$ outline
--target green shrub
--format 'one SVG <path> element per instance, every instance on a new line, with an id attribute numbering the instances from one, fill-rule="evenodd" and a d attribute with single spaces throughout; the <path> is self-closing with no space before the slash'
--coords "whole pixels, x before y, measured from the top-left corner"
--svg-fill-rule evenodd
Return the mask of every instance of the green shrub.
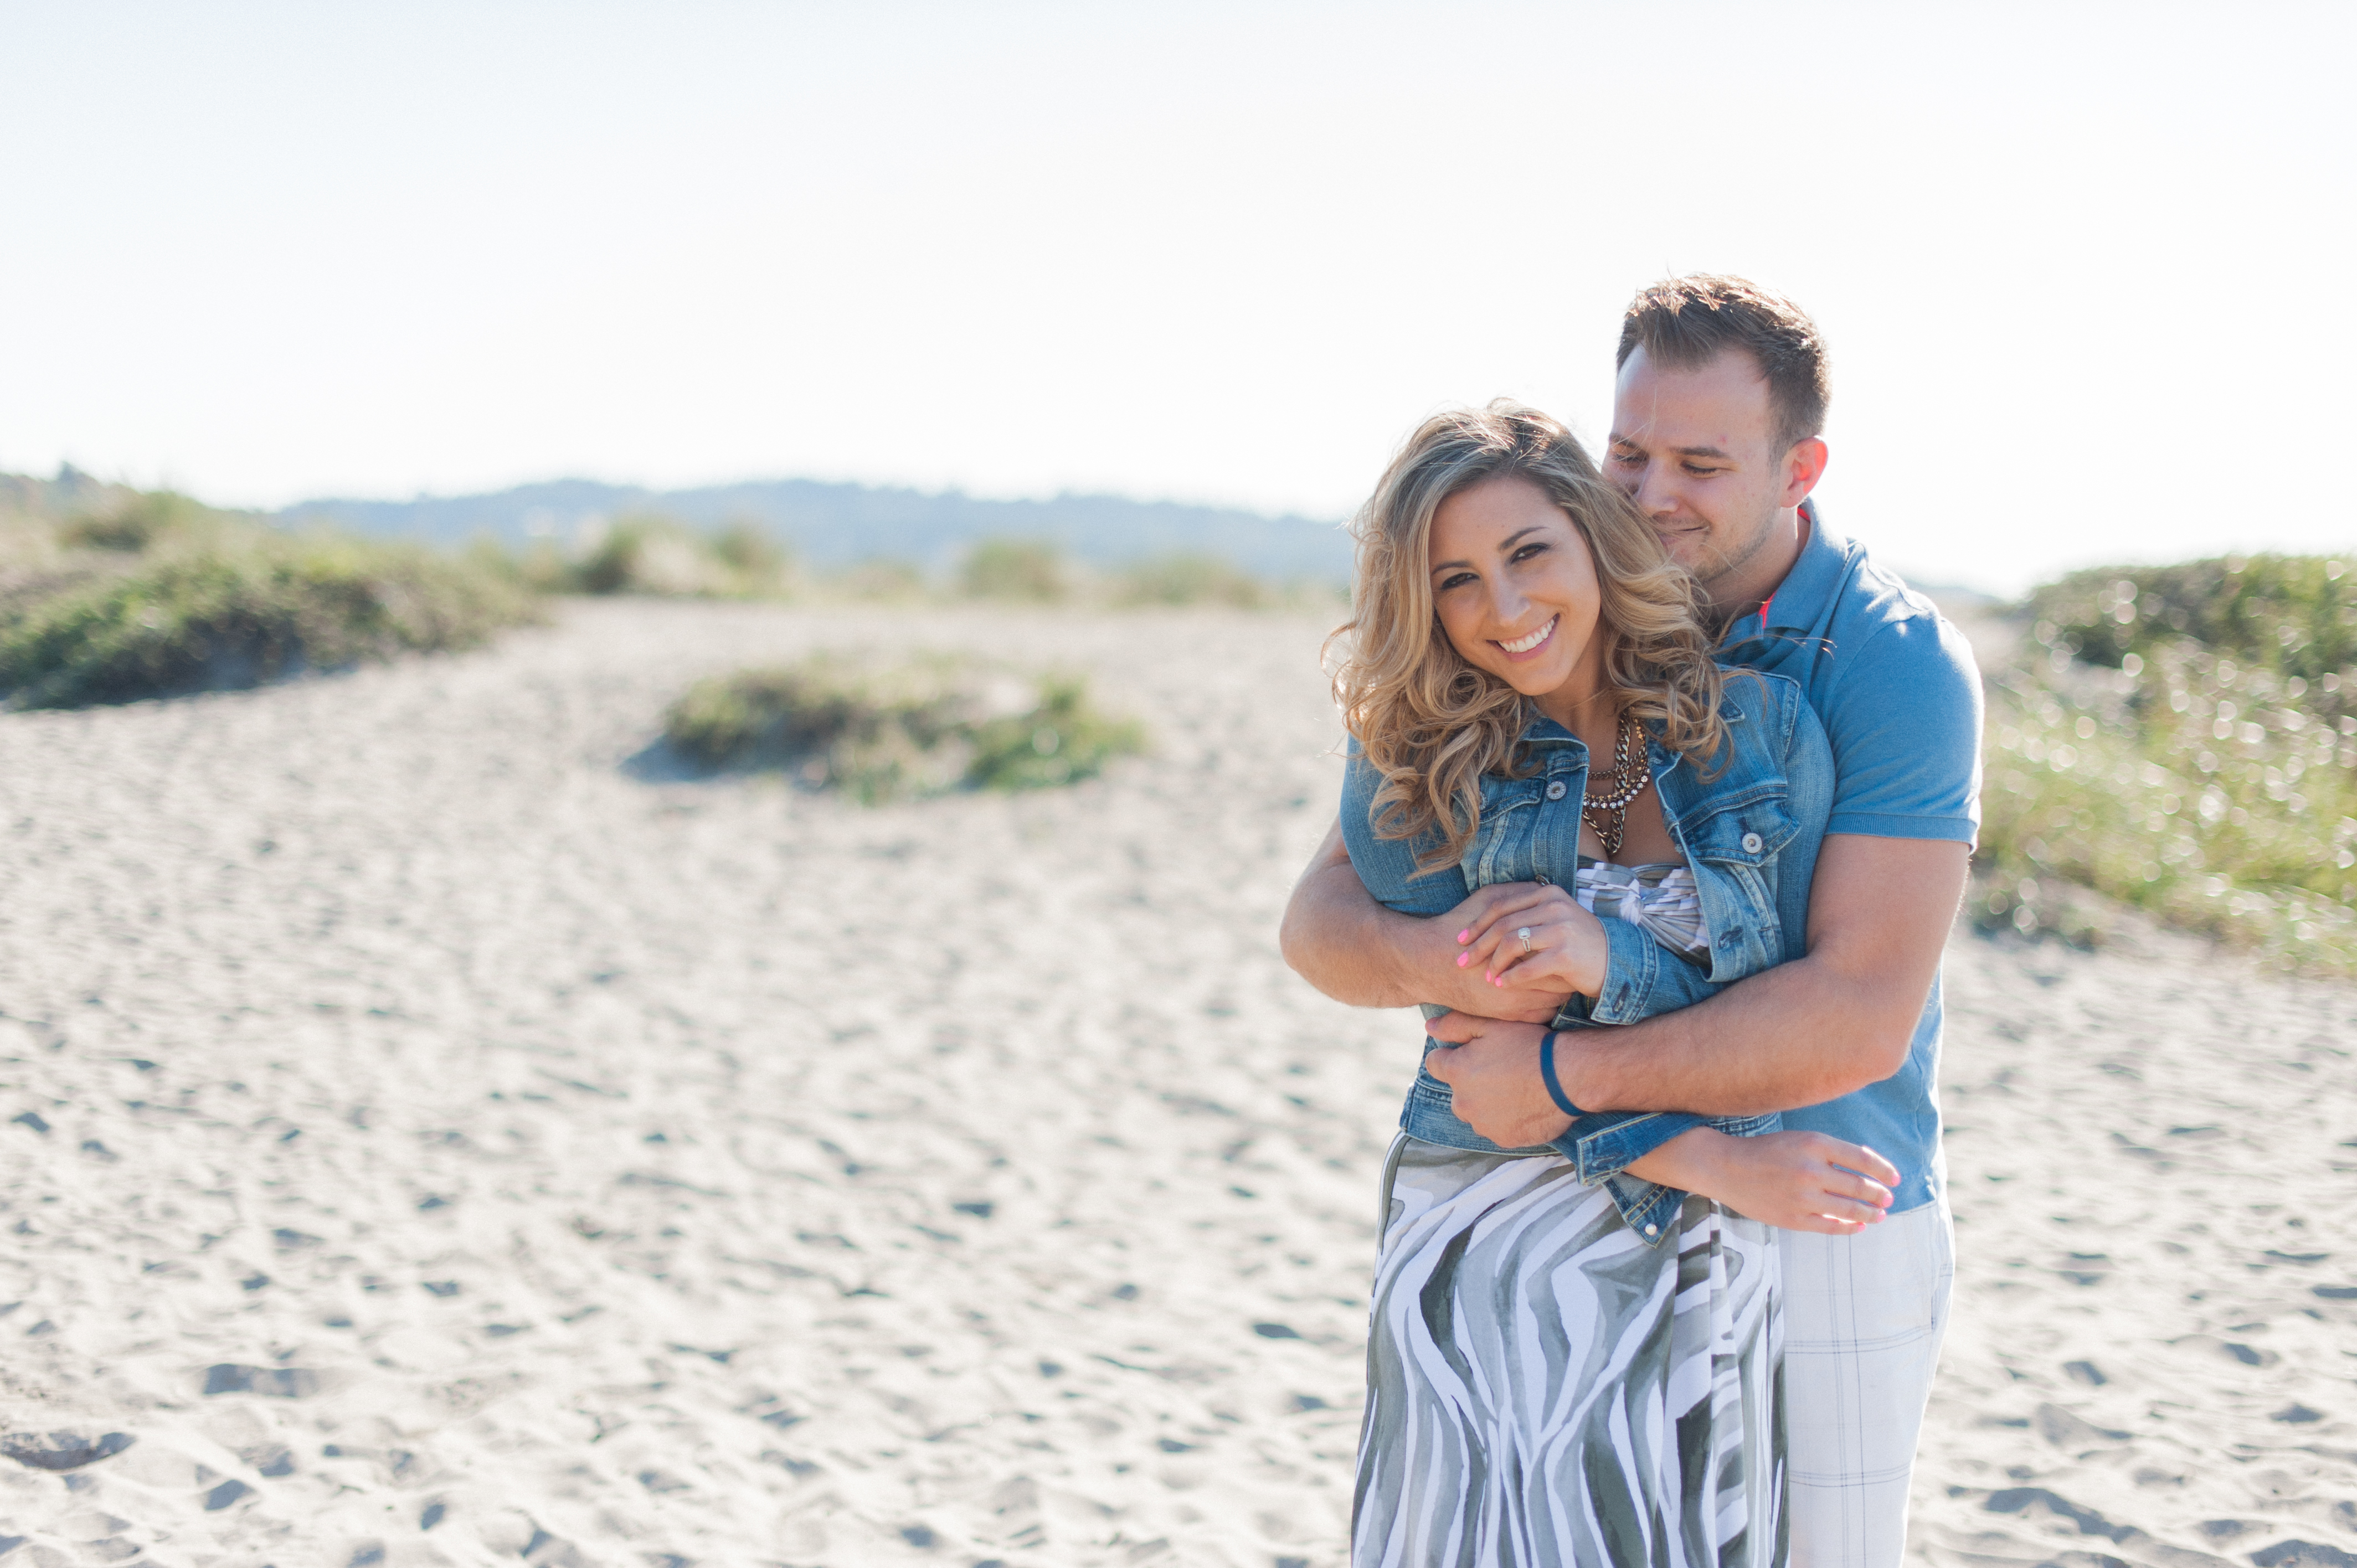
<path id="1" fill-rule="evenodd" d="M 1073 587 L 1071 572 L 1060 550 L 1051 543 L 1037 540 L 989 539 L 977 543 L 962 561 L 959 576 L 960 590 L 971 597 L 1038 603 L 1060 603 L 1071 596 Z"/>
<path id="2" fill-rule="evenodd" d="M 2261 554 L 2221 557 L 2169 566 L 2082 571 L 2033 592 L 2028 608 L 2041 628 L 2041 640 L 2092 663 L 2117 668 L 2130 652 L 2149 660 L 2156 650 L 2185 639 L 2244 666 L 2311 682 L 2357 664 L 2357 577 L 2341 559 Z"/>
<path id="3" fill-rule="evenodd" d="M 903 601 L 925 597 L 929 587 L 923 570 L 914 563 L 896 558 L 876 558 L 857 563 L 829 578 L 828 585 L 837 593 L 857 599 Z"/>
<path id="4" fill-rule="evenodd" d="M 1108 717 L 1088 704 L 1083 681 L 1049 678 L 1038 682 L 1038 701 L 1027 712 L 993 718 L 972 727 L 973 754 L 966 769 L 966 781 L 976 787 L 1014 790 L 1059 785 L 1096 775 L 1111 758 L 1143 749 L 1143 733 L 1135 722 Z"/>
<path id="5" fill-rule="evenodd" d="M 1214 603 L 1246 609 L 1266 608 L 1274 599 L 1268 585 L 1222 558 L 1208 554 L 1182 553 L 1152 558 L 1121 574 L 1114 596 L 1119 603 L 1182 606 Z"/>
<path id="6" fill-rule="evenodd" d="M 660 596 L 698 596 L 718 595 L 730 574 L 710 549 L 709 543 L 685 526 L 663 518 L 630 516 L 616 521 L 576 568 L 579 590 L 594 595 L 639 594 Z"/>
<path id="7" fill-rule="evenodd" d="M 540 595 L 584 592 L 579 578 L 578 564 L 569 560 L 554 542 L 544 538 L 533 540 L 520 552 L 512 552 L 495 539 L 481 539 L 469 545 L 468 555 L 485 566 Z"/>
<path id="8" fill-rule="evenodd" d="M 15 707 L 69 707 L 255 683 L 307 670 L 334 670 L 402 651 L 460 649 L 479 643 L 500 628 L 535 618 L 534 602 L 520 585 L 497 575 L 414 550 L 328 535 L 286 538 L 257 528 L 152 555 L 127 572 L 85 579 L 13 605 L 0 621 L 0 693 Z"/>
<path id="9" fill-rule="evenodd" d="M 173 540 L 193 541 L 198 535 L 217 536 L 224 525 L 242 521 L 171 491 L 136 492 L 124 504 L 74 517 L 59 528 L 59 542 L 70 548 L 86 548 L 122 552 L 145 552 Z"/>
<path id="10" fill-rule="evenodd" d="M 2082 920 L 2061 885 L 2082 884 L 2174 924 L 2257 950 L 2287 968 L 2357 974 L 2357 671 L 2330 665 L 2335 650 L 2350 660 L 2338 562 L 2276 557 L 2152 570 L 2082 573 L 2034 594 L 2029 607 L 2041 618 L 2026 658 L 1990 676 L 1979 918 L 2028 930 L 2066 929 Z M 2212 645 L 2178 629 L 2176 615 L 2220 641 Z"/>
<path id="11" fill-rule="evenodd" d="M 120 575 L 134 563 L 113 553 L 83 548 L 71 550 L 60 544 L 57 527 L 46 521 L 21 516 L 0 515 L 0 628 L 6 626 L 38 601 L 94 579 Z"/>
<path id="12" fill-rule="evenodd" d="M 792 571 L 792 553 L 757 522 L 742 520 L 726 524 L 709 537 L 713 555 L 748 582 L 780 583 Z"/>
<path id="13" fill-rule="evenodd" d="M 790 553 L 754 523 L 737 522 L 712 533 L 660 515 L 636 514 L 616 520 L 584 557 L 567 566 L 545 546 L 527 557 L 524 571 L 558 587 L 588 594 L 693 597 L 756 597 L 780 595 L 790 587 L 792 564 Z"/>
<path id="14" fill-rule="evenodd" d="M 866 802 L 928 796 L 963 788 L 1021 789 L 1067 783 L 1097 774 L 1112 757 L 1142 749 L 1139 727 L 1102 714 L 1088 703 L 1084 683 L 1072 678 L 1017 678 L 951 659 L 919 661 L 877 671 L 819 657 L 782 668 L 748 670 L 699 682 L 672 705 L 665 718 L 665 737 L 683 756 L 709 769 L 786 770 L 809 786 L 839 788 Z"/>

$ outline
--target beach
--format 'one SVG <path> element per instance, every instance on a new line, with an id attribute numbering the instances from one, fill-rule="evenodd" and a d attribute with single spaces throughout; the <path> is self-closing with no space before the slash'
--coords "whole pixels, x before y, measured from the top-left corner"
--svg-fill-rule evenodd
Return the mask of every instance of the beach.
<path id="1" fill-rule="evenodd" d="M 1283 966 L 1274 933 L 1291 881 L 1330 822 L 1341 768 L 1315 619 L 1296 615 L 689 604 L 583 601 L 490 649 L 237 693 L 0 720 L 0 1563 L 323 1564 L 1182 1564 L 1332 1568 L 1345 1560 L 1378 1172 L 1422 1038 L 1413 1012 L 1352 1011 L 1318 996 Z M 1918 1470 L 1910 1555 L 1928 1563 L 2357 1563 L 2353 1189 L 2357 1189 L 2357 989 L 2274 976 L 2190 940 L 2144 931 L 2092 953 L 1960 931 L 1950 945 L 1944 1088 L 1959 1261 L 1953 1322 Z M 824 650 L 888 657 L 945 650 L 1087 673 L 1098 701 L 1146 722 L 1153 751 L 1070 789 L 868 808 L 764 778 L 691 778 L 653 745 L 664 706 L 698 676 Z"/>

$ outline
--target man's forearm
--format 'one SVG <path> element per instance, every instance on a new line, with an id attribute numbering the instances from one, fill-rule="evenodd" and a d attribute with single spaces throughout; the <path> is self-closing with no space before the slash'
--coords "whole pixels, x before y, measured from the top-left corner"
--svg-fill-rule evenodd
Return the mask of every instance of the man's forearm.
<path id="1" fill-rule="evenodd" d="M 1319 991 L 1351 1006 L 1405 1007 L 1432 998 L 1414 994 L 1408 981 L 1407 946 L 1422 921 L 1385 908 L 1370 897 L 1346 858 L 1338 865 L 1313 865 L 1297 886 L 1280 928 L 1280 948 L 1287 964 Z"/>
<path id="2" fill-rule="evenodd" d="M 1965 845 L 1943 842 L 1828 837 L 1813 888 L 1807 955 L 1749 977 L 1701 1004 L 1620 1028 L 1577 1031 L 1560 1037 L 1557 1049 L 1558 1075 L 1575 1103 L 1592 1110 L 1685 1111 L 1712 1115 L 1751 1115 L 1818 1104 L 1890 1077 L 1904 1065 L 1968 871 Z"/>
<path id="3" fill-rule="evenodd" d="M 1325 994 L 1351 1005 L 1387 1008 L 1433 1003 L 1483 1017 L 1543 1021 L 1554 1018 L 1566 998 L 1534 985 L 1490 986 L 1480 967 L 1468 967 L 1452 935 L 1479 916 L 1479 896 L 1458 906 L 1448 921 L 1402 914 L 1372 899 L 1349 857 L 1338 825 L 1329 833 L 1295 888 L 1279 929 L 1280 948 L 1289 966 Z"/>
<path id="4" fill-rule="evenodd" d="M 1621 1027 L 1575 1031 L 1557 1036 L 1556 1069 L 1569 1096 L 1585 1110 L 1686 1111 L 1715 1116 L 1749 1116 L 1818 1104 L 1889 1077 L 1903 1064 L 1923 997 L 1919 992 L 1904 1012 L 1803 960 L 1770 970 L 1697 1004 Z"/>

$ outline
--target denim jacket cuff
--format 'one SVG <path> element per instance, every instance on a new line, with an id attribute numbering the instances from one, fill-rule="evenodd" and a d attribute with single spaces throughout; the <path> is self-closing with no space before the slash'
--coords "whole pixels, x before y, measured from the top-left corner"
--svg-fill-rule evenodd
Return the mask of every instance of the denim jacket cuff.
<path id="1" fill-rule="evenodd" d="M 1609 950 L 1604 985 L 1589 1009 L 1588 1019 L 1597 1024 L 1618 1025 L 1637 1022 L 1652 1015 L 1654 990 L 1661 965 L 1666 956 L 1657 939 L 1636 924 L 1615 918 L 1601 920 Z"/>
<path id="2" fill-rule="evenodd" d="M 1606 1185 L 1625 1223 L 1649 1246 L 1659 1246 L 1676 1232 L 1676 1219 L 1688 1194 L 1623 1174 L 1607 1177 Z"/>
<path id="3" fill-rule="evenodd" d="M 1650 1244 L 1657 1244 L 1671 1226 L 1686 1193 L 1627 1175 L 1625 1166 L 1705 1120 L 1686 1112 L 1594 1112 L 1579 1119 L 1551 1146 L 1573 1162 L 1579 1180 L 1586 1186 L 1605 1185 L 1626 1224 Z"/>
<path id="4" fill-rule="evenodd" d="M 1627 1166 L 1706 1120 L 1692 1112 L 1607 1112 L 1579 1119 L 1554 1146 L 1573 1160 L 1582 1185 L 1595 1186 L 1624 1172 Z"/>

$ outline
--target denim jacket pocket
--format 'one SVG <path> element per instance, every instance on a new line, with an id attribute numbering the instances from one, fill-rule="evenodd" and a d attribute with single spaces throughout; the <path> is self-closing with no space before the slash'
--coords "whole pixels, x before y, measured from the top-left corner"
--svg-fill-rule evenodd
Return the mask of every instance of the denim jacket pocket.
<path id="1" fill-rule="evenodd" d="M 1696 879 L 1705 923 L 1713 939 L 1708 979 L 1719 985 L 1747 977 L 1783 961 L 1784 942 L 1779 903 L 1780 852 L 1799 835 L 1784 779 L 1776 777 L 1708 799 L 1689 815 L 1680 816 L 1678 832 L 1697 872 Z"/>
<path id="2" fill-rule="evenodd" d="M 1771 862 L 1799 832 L 1799 825 L 1790 812 L 1788 786 L 1781 777 L 1760 779 L 1744 787 L 1706 797 L 1691 813 L 1681 817 L 1680 827 L 1690 854 L 1717 864 L 1760 866 Z"/>
<path id="3" fill-rule="evenodd" d="M 1460 854 L 1459 865 L 1468 889 L 1478 889 L 1497 882 L 1525 880 L 1533 853 L 1531 836 L 1537 831 L 1543 780 L 1529 779 L 1512 780 L 1484 777 L 1480 817 L 1476 832 Z"/>

